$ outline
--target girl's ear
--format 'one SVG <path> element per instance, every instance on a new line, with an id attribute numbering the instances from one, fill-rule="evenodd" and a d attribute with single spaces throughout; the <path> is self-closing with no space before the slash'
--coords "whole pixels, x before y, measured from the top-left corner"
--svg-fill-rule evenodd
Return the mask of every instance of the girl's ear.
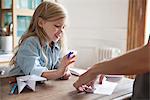
<path id="1" fill-rule="evenodd" d="M 44 20 L 40 17 L 38 19 L 38 25 L 42 28 L 44 24 Z"/>

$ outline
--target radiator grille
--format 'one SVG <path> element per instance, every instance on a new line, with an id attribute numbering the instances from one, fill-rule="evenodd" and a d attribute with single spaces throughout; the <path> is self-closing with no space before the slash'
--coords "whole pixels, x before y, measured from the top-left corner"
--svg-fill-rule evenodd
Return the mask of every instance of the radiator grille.
<path id="1" fill-rule="evenodd" d="M 117 48 L 100 48 L 99 51 L 99 61 L 107 60 L 118 56 L 121 54 L 121 50 Z"/>

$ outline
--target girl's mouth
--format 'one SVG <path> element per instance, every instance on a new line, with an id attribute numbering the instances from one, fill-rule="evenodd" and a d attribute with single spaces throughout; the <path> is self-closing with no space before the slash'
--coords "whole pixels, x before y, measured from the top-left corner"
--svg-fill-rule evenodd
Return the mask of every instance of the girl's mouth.
<path id="1" fill-rule="evenodd" d="M 61 37 L 61 35 L 59 34 L 55 34 L 55 36 L 57 39 Z"/>

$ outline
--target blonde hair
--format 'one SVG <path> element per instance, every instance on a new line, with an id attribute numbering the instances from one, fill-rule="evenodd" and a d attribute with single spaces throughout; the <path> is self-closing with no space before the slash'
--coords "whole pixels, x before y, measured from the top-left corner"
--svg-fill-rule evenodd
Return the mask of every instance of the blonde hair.
<path id="1" fill-rule="evenodd" d="M 26 31 L 24 35 L 23 34 L 19 41 L 19 43 L 17 47 L 17 49 L 13 57 L 10 62 L 10 65 L 14 65 L 13 64 L 15 65 L 16 61 L 16 57 L 18 50 L 18 49 L 23 42 L 29 37 L 32 36 L 36 36 L 38 37 L 42 48 L 43 48 L 43 44 L 44 46 L 43 42 L 46 42 L 48 38 L 46 37 L 48 37 L 46 33 L 43 30 L 38 24 L 39 18 L 41 18 L 45 20 L 50 19 L 48 20 L 53 21 L 63 18 L 67 18 L 67 13 L 64 7 L 60 4 L 55 2 L 51 2 L 45 1 L 46 2 L 42 2 L 36 9 L 31 20 L 28 30 Z M 63 37 L 57 42 L 60 43 L 61 49 L 62 51 L 65 44 L 63 42 Z M 47 59 L 46 57 L 45 59 Z"/>

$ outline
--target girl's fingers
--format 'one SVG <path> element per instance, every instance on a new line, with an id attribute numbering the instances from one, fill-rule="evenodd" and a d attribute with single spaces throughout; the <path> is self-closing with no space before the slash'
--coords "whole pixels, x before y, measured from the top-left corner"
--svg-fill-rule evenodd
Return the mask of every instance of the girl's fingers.
<path id="1" fill-rule="evenodd" d="M 69 58 L 68 65 L 74 63 L 76 60 L 76 56 L 71 57 L 73 58 Z"/>
<path id="2" fill-rule="evenodd" d="M 76 61 L 72 61 L 70 62 L 69 62 L 67 66 L 75 62 Z"/>
<path id="3" fill-rule="evenodd" d="M 70 78 L 71 74 L 69 73 L 65 73 L 65 75 L 63 77 L 64 80 L 66 80 Z"/>
<path id="4" fill-rule="evenodd" d="M 58 79 L 64 80 L 68 80 L 71 76 L 71 74 L 65 73 L 66 72 L 62 70 L 64 69 L 59 69 L 61 70 L 61 74 L 62 74 L 60 78 Z"/>
<path id="5" fill-rule="evenodd" d="M 74 55 L 74 56 L 68 59 L 71 61 L 76 61 L 77 57 Z"/>

